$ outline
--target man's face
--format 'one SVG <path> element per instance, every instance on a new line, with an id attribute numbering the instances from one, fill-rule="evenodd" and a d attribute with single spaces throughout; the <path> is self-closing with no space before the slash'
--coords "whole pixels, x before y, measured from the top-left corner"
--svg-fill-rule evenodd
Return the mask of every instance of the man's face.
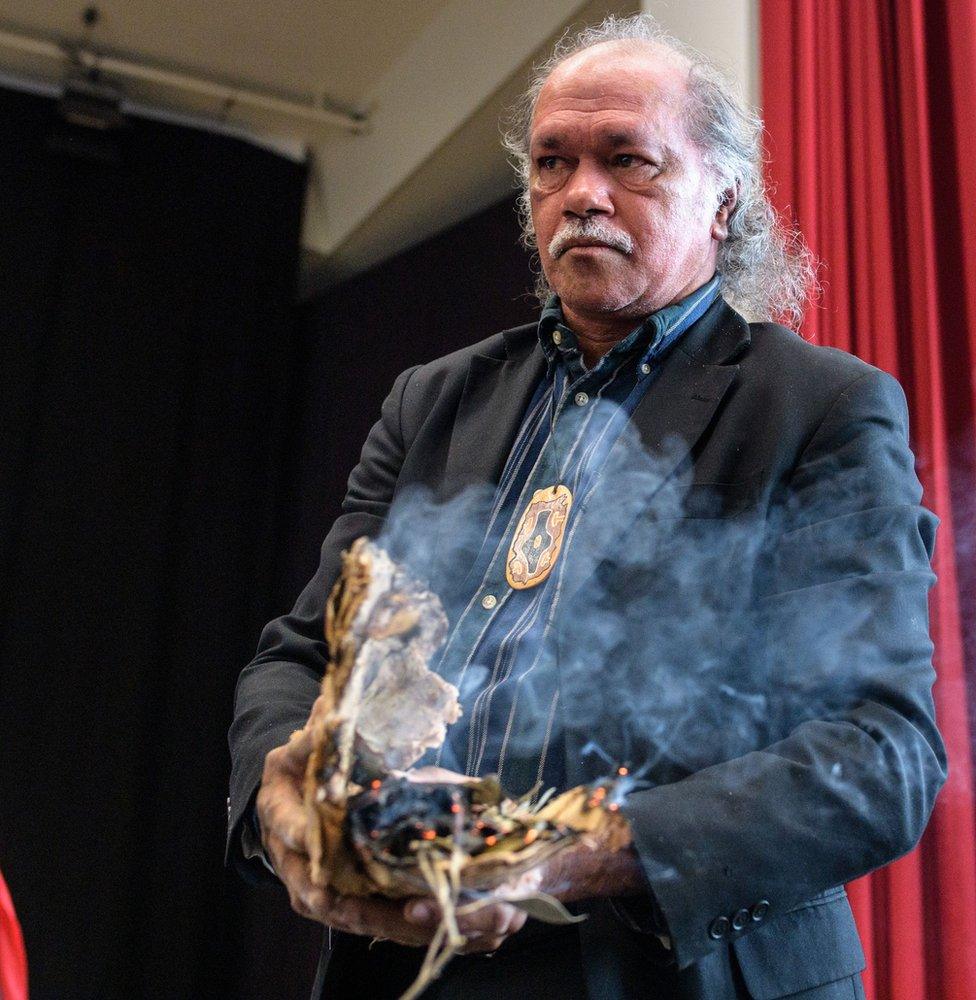
<path id="1" fill-rule="evenodd" d="M 726 207 L 717 210 L 715 188 L 697 146 L 687 137 L 683 121 L 687 67 L 675 57 L 655 49 L 632 51 L 610 42 L 585 51 L 561 64 L 545 83 L 537 102 L 531 128 L 531 209 L 543 270 L 552 289 L 560 296 L 566 319 L 609 321 L 642 317 L 690 293 L 714 274 L 717 242 L 725 237 Z"/>

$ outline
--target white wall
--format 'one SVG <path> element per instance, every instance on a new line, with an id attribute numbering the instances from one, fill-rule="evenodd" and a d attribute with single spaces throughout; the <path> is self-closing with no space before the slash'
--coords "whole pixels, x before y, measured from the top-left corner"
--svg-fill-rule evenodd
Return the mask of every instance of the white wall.
<path id="1" fill-rule="evenodd" d="M 665 29 L 704 53 L 739 82 L 746 101 L 758 104 L 758 0 L 539 0 L 528 6 L 521 0 L 451 0 L 402 54 L 399 64 L 378 82 L 373 94 L 372 131 L 364 137 L 331 133 L 315 149 L 316 168 L 308 200 L 304 244 L 319 255 L 317 280 L 327 284 L 346 277 L 450 225 L 512 191 L 513 178 L 499 143 L 498 118 L 527 83 L 530 62 L 545 55 L 566 24 L 597 23 L 608 12 L 624 15 L 640 8 L 655 16 Z"/>
<path id="2" fill-rule="evenodd" d="M 758 0 L 642 0 L 641 9 L 654 16 L 667 31 L 701 51 L 737 80 L 747 101 L 755 107 L 759 104 Z"/>

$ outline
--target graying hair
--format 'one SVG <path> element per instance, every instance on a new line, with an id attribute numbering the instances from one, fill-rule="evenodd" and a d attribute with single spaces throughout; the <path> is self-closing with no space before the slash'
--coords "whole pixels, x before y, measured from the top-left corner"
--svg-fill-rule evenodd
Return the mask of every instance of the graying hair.
<path id="1" fill-rule="evenodd" d="M 808 297 L 817 292 L 816 262 L 799 233 L 783 225 L 772 207 L 763 176 L 762 120 L 742 102 L 728 78 L 702 55 L 665 32 L 649 15 L 640 14 L 622 18 L 610 16 L 600 24 L 562 37 L 549 58 L 535 70 L 529 87 L 511 113 L 502 142 L 513 158 L 521 189 L 518 202 L 525 246 L 536 249 L 529 194 L 531 124 L 538 96 L 555 67 L 580 51 L 605 42 L 630 43 L 633 47 L 660 46 L 689 60 L 687 126 L 689 138 L 698 145 L 715 182 L 716 209 L 731 188 L 738 198 L 728 219 L 728 237 L 718 245 L 717 267 L 723 278 L 723 296 L 752 320 L 778 319 L 798 328 Z M 540 267 L 536 290 L 543 301 L 550 290 Z"/>

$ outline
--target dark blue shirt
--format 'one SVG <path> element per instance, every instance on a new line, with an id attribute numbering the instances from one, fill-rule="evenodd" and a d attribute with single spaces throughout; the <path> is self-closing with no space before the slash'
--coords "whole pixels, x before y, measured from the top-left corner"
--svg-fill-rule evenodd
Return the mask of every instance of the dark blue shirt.
<path id="1" fill-rule="evenodd" d="M 572 557 L 577 516 L 597 481 L 611 448 L 653 382 L 663 357 L 685 331 L 702 316 L 719 294 L 720 275 L 684 299 L 653 314 L 587 370 L 575 336 L 565 323 L 558 299 L 550 299 L 538 323 L 538 336 L 547 360 L 546 372 L 535 391 L 516 436 L 491 507 L 483 546 L 463 584 L 459 613 L 440 660 L 438 672 L 459 686 L 464 713 L 434 761 L 472 776 L 496 773 L 509 794 L 523 794 L 535 787 L 564 787 L 563 747 L 558 737 L 559 693 L 555 643 L 549 640 L 560 597 L 563 571 Z"/>

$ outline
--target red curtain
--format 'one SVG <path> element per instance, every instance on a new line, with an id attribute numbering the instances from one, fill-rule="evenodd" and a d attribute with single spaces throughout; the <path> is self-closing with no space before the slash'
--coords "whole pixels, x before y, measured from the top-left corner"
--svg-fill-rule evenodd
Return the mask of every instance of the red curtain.
<path id="1" fill-rule="evenodd" d="M 911 854 L 848 887 L 869 962 L 863 978 L 868 996 L 881 1000 L 959 1000 L 976 997 L 976 830 L 974 826 L 972 728 L 976 667 L 973 598 L 976 593 L 976 456 L 974 450 L 976 307 L 976 0 L 760 0 L 763 110 L 768 133 L 768 173 L 778 209 L 801 229 L 821 263 L 822 300 L 808 311 L 802 334 L 820 343 L 846 349 L 899 378 L 909 399 L 915 455 L 927 505 L 941 517 L 935 565 L 939 580 L 929 602 L 938 676 L 935 694 L 939 724 L 948 746 L 951 772 L 921 845 Z"/>
<path id="2" fill-rule="evenodd" d="M 22 934 L 14 909 L 12 899 L 2 875 L 0 873 L 0 1000 L 27 1000 L 28 995 L 27 978 L 27 965 Z"/>

